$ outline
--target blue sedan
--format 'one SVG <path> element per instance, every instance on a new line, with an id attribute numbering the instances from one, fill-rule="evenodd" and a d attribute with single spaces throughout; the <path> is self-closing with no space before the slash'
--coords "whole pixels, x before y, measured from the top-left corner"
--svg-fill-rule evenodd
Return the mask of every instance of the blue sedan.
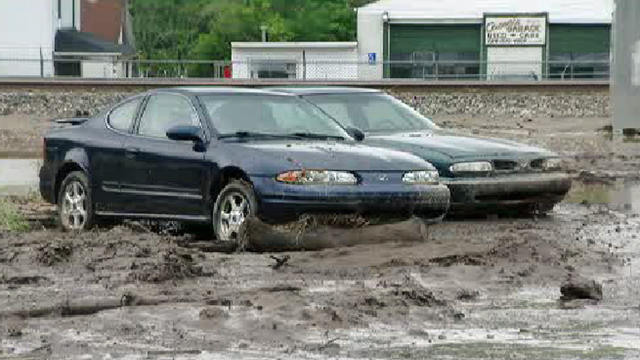
<path id="1" fill-rule="evenodd" d="M 44 139 L 45 157 L 40 173 L 40 190 L 45 199 L 58 205 L 59 220 L 63 228 L 70 230 L 87 229 L 99 218 L 107 217 L 170 220 L 211 223 L 217 240 L 233 242 L 237 239 L 242 225 L 248 217 L 254 216 L 271 223 L 282 223 L 310 213 L 357 213 L 366 216 L 408 217 L 414 215 L 429 219 L 442 218 L 449 206 L 449 189 L 439 182 L 438 172 L 430 163 L 408 153 L 361 144 L 351 138 L 358 131 L 343 128 L 314 106 L 290 94 L 261 90 L 200 87 L 156 90 L 134 96 L 91 118 L 62 121 L 74 125 L 51 131 Z"/>

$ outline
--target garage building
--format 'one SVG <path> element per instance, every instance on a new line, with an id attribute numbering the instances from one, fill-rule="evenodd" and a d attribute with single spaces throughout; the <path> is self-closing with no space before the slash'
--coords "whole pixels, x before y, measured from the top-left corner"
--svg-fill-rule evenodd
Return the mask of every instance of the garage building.
<path id="1" fill-rule="evenodd" d="M 613 0 L 538 0 L 534 1 L 510 0 L 382 0 L 358 9 L 358 51 L 360 64 L 369 62 L 369 66 L 360 66 L 360 79 L 400 78 L 451 79 L 488 79 L 605 78 L 609 77 L 610 40 L 613 6 Z M 371 58 L 384 60 L 372 63 Z"/>

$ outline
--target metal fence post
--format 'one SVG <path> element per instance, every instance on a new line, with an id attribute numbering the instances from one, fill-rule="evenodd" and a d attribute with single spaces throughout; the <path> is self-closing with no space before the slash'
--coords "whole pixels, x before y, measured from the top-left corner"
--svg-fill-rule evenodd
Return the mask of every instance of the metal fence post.
<path id="1" fill-rule="evenodd" d="M 306 81 L 306 70 L 307 72 L 306 65 L 306 52 L 304 49 L 302 52 L 303 72 L 303 78 L 302 76 L 303 81 Z"/>
<path id="2" fill-rule="evenodd" d="M 40 76 L 43 77 L 44 77 L 44 61 L 42 52 L 42 48 L 41 46 L 39 50 L 40 64 Z"/>

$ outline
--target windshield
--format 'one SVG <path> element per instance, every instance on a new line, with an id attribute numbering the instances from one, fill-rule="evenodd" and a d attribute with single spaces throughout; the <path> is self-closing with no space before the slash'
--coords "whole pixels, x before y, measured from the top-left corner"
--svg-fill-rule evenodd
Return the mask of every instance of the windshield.
<path id="1" fill-rule="evenodd" d="M 369 93 L 367 94 L 338 94 L 305 96 L 306 99 L 319 107 L 346 127 L 355 127 L 363 131 L 369 132 L 410 131 L 438 129 L 438 127 L 430 120 L 420 114 L 407 105 L 391 96 L 380 93 Z"/>
<path id="2" fill-rule="evenodd" d="M 206 110 L 216 130 L 222 136 L 242 133 L 246 136 L 251 134 L 274 135 L 315 135 L 340 138 L 348 138 L 349 136 L 335 121 L 314 106 L 296 97 L 265 95 L 208 95 L 198 97 Z"/>

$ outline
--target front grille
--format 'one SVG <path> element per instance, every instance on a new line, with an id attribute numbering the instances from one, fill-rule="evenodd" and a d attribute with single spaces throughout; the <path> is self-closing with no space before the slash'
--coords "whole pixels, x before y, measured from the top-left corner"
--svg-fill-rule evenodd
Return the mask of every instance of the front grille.
<path id="1" fill-rule="evenodd" d="M 537 159 L 530 162 L 530 168 L 537 170 L 542 170 L 543 168 L 544 159 Z"/>
<path id="2" fill-rule="evenodd" d="M 493 164 L 495 171 L 506 172 L 510 172 L 515 171 L 519 169 L 519 165 L 518 162 L 507 160 L 495 160 L 494 159 Z"/>

